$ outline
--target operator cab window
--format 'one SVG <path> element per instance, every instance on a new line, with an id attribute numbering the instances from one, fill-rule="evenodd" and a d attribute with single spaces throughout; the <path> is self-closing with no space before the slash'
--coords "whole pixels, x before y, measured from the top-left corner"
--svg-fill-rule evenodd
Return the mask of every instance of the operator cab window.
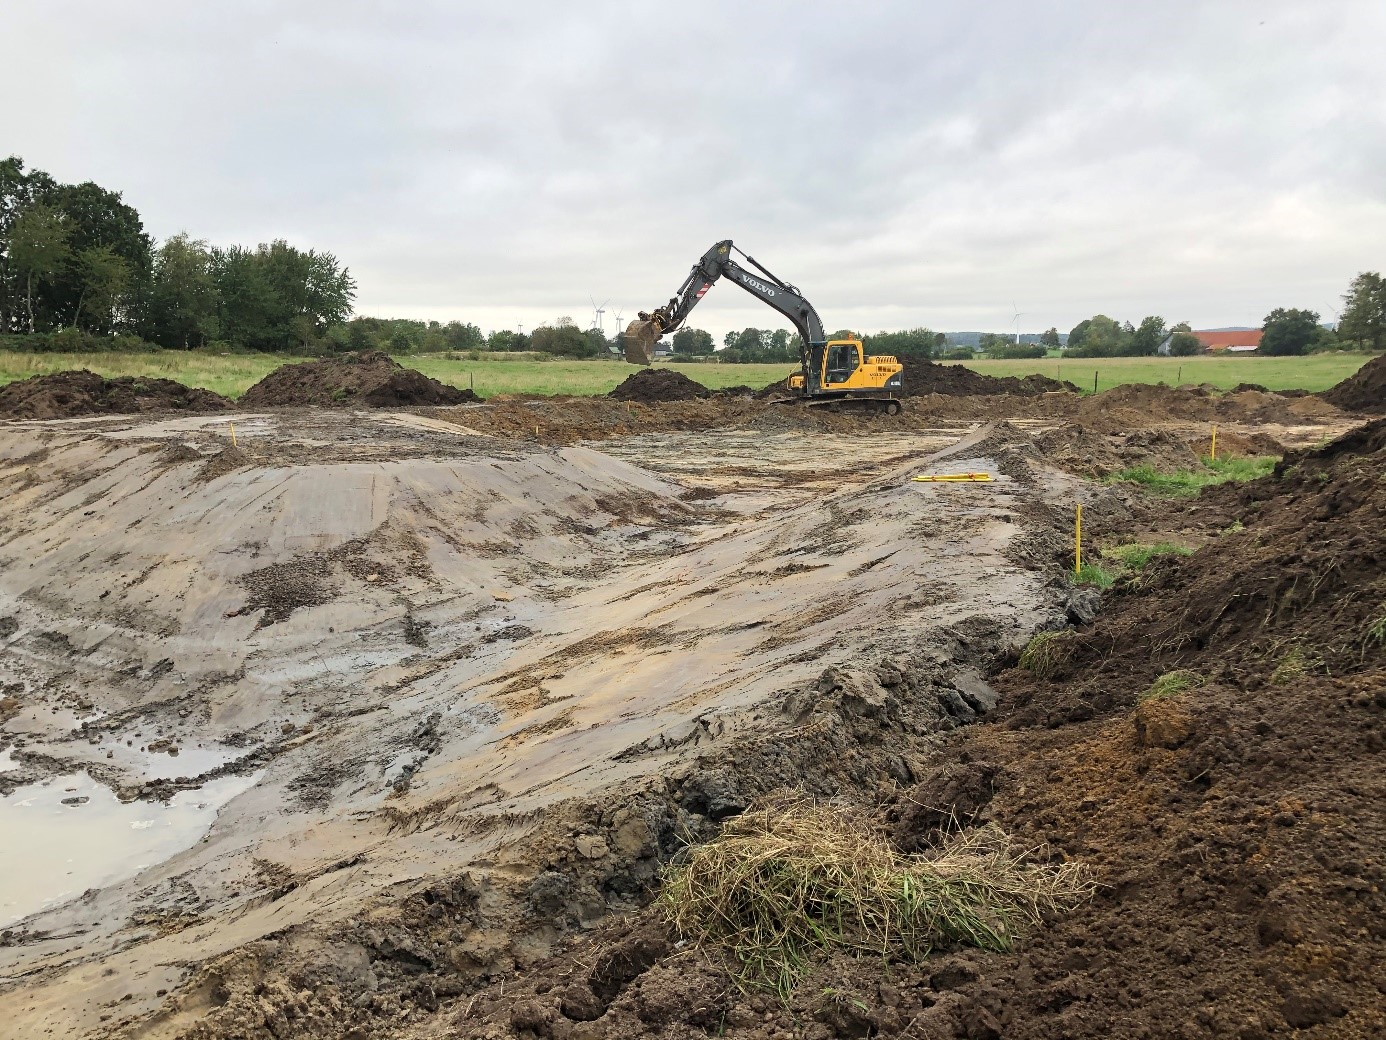
<path id="1" fill-rule="evenodd" d="M 825 367 L 826 371 L 826 382 L 830 384 L 845 382 L 859 365 L 859 360 L 856 347 L 850 344 L 841 344 L 828 347 Z"/>

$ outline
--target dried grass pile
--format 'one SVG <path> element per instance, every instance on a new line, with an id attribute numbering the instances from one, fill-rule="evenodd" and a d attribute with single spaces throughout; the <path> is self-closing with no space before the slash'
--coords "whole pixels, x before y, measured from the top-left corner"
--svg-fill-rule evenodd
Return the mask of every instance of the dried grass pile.
<path id="1" fill-rule="evenodd" d="M 1042 864 L 1012 850 L 1005 836 L 994 828 L 958 835 L 928 854 L 908 855 L 895 850 L 879 827 L 856 811 L 798 801 L 784 801 L 750 810 L 727 824 L 717 839 L 691 850 L 686 860 L 670 868 L 657 903 L 679 935 L 710 953 L 726 952 L 739 964 L 742 983 L 771 987 L 787 998 L 815 957 L 830 951 L 849 951 L 893 960 L 916 961 L 938 948 L 966 945 L 994 951 L 1007 951 L 1026 928 L 1038 924 L 1046 913 L 1071 907 L 1089 897 L 1093 886 L 1086 868 L 1076 863 Z"/>

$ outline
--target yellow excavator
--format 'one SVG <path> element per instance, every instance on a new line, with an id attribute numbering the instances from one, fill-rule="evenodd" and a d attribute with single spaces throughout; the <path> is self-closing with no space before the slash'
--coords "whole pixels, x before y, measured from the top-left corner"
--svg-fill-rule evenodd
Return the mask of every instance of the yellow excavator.
<path id="1" fill-rule="evenodd" d="M 625 359 L 633 364 L 650 365 L 657 340 L 681 328 L 691 311 L 718 279 L 724 276 L 789 319 L 800 335 L 800 369 L 788 378 L 786 395 L 778 400 L 815 406 L 832 405 L 899 413 L 903 391 L 903 367 L 894 356 L 868 356 L 859 337 L 827 340 L 819 315 L 796 287 L 779 279 L 752 258 L 734 247 L 731 240 L 720 241 L 707 251 L 669 302 L 651 312 L 643 312 L 626 329 L 623 345 Z M 731 255 L 736 251 L 756 273 L 750 271 Z"/>

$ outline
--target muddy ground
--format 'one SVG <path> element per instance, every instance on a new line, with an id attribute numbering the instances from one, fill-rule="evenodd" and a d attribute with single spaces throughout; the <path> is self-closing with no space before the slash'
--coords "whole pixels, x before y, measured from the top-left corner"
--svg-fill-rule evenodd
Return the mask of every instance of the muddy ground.
<path id="1" fill-rule="evenodd" d="M 1101 401 L 1069 394 L 914 398 L 899 419 L 807 412 L 740 398 L 648 405 L 611 399 L 510 401 L 413 411 L 320 409 L 7 424 L 0 439 L 0 825 L 6 886 L 0 905 L 0 1008 L 19 1036 L 129 1037 L 842 1036 L 1373 1035 L 1371 978 L 1379 977 L 1379 759 L 1379 648 L 1326 640 L 1332 625 L 1358 626 L 1380 597 L 1380 503 L 1369 445 L 1294 462 L 1269 490 L 1219 490 L 1178 506 L 1088 478 L 1140 463 L 1176 470 L 1195 458 L 1213 420 L 1230 450 L 1277 454 L 1349 430 L 1356 420 L 1316 398 L 1148 389 Z M 732 986 L 723 963 L 682 950 L 646 908 L 663 862 L 762 795 L 785 787 L 872 806 L 903 847 L 934 840 L 944 807 L 1098 869 L 1104 893 L 1006 956 L 946 952 L 921 966 L 825 963 L 790 1008 Z M 1181 536 L 1201 550 L 1107 596 L 1107 610 L 1064 578 L 1071 508 L 1082 500 L 1093 543 Z M 1062 672 L 1039 677 L 1014 665 L 1034 631 L 1073 631 Z M 1207 673 L 1196 695 L 1151 708 L 1137 700 L 1158 674 L 1178 667 Z M 1150 643 L 1173 604 L 1208 630 Z M 985 485 L 922 485 L 910 476 L 959 469 L 993 474 Z M 1281 681 L 1298 619 L 1308 619 L 1294 684 Z M 1284 927 L 1246 923 L 1283 906 Z"/>

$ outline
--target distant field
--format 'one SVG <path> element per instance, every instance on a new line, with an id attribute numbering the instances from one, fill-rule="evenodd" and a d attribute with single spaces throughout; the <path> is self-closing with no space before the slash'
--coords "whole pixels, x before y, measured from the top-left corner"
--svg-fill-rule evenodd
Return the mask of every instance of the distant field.
<path id="1" fill-rule="evenodd" d="M 1099 392 L 1126 383 L 1208 384 L 1225 390 L 1244 382 L 1258 384 L 1272 390 L 1299 389 L 1316 392 L 1329 388 L 1355 372 L 1369 359 L 1361 354 L 1318 354 L 1301 357 L 1235 357 L 1068 359 L 1007 360 L 960 362 L 970 369 L 993 376 L 1039 374 L 1065 379 L 1088 391 L 1092 391 L 1095 372 Z"/>
<path id="2" fill-rule="evenodd" d="M 1331 354 L 1289 358 L 1140 358 L 959 362 L 981 373 L 993 375 L 1023 375 L 1036 372 L 1069 380 L 1090 392 L 1095 371 L 1100 391 L 1125 383 L 1206 383 L 1225 390 L 1245 381 L 1276 390 L 1297 388 L 1312 391 L 1324 390 L 1356 371 L 1367 360 L 1363 355 Z M 235 398 L 276 367 L 305 359 L 266 355 L 218 355 L 190 352 L 39 354 L 0 351 L 0 385 L 33 375 L 84 367 L 105 376 L 149 376 L 173 379 Z M 607 393 L 636 368 L 617 361 L 541 361 L 518 359 L 451 360 L 441 356 L 400 357 L 401 363 L 459 387 L 473 386 L 482 397 L 511 392 L 588 395 Z M 719 389 L 736 385 L 764 386 L 787 375 L 792 365 L 664 364 L 711 388 Z"/>
<path id="3" fill-rule="evenodd" d="M 140 376 L 172 379 L 191 386 L 204 388 L 234 398 L 270 372 L 284 364 L 305 359 L 266 355 L 217 355 L 186 351 L 162 351 L 150 353 L 50 353 L 40 354 L 0 351 L 0 385 L 30 376 L 74 369 L 88 369 L 105 377 Z"/>

